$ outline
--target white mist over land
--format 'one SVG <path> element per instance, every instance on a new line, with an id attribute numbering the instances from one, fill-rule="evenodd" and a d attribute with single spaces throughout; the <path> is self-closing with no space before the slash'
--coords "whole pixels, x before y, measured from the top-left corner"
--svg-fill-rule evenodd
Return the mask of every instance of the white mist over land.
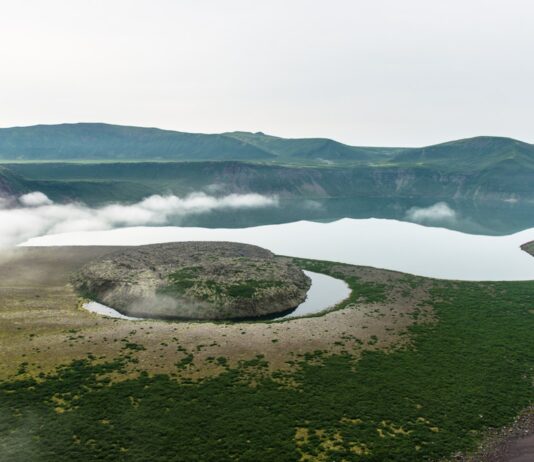
<path id="1" fill-rule="evenodd" d="M 520 249 L 521 245 L 534 239 L 534 227 L 509 236 L 487 236 L 467 234 L 443 228 L 430 227 L 408 222 L 384 219 L 344 219 L 329 223 L 318 223 L 305 221 L 240 229 L 214 229 L 187 227 L 135 227 L 101 231 L 76 232 L 32 238 L 23 245 L 44 246 L 71 245 L 136 245 L 180 241 L 232 241 L 258 245 L 281 255 L 332 261 L 389 269 L 430 277 L 465 280 L 534 280 L 534 258 Z"/>
<path id="2" fill-rule="evenodd" d="M 92 208 L 80 203 L 59 204 L 52 202 L 43 192 L 32 192 L 16 198 L 4 198 L 0 203 L 0 248 L 20 243 L 33 237 L 49 234 L 84 231 L 104 230 L 124 226 L 155 225 L 166 224 L 171 218 L 182 217 L 187 215 L 204 214 L 217 210 L 234 210 L 278 206 L 278 198 L 255 194 L 232 194 L 218 197 L 200 193 L 194 193 L 182 198 L 174 195 L 154 195 L 134 204 L 111 204 L 100 207 Z"/>

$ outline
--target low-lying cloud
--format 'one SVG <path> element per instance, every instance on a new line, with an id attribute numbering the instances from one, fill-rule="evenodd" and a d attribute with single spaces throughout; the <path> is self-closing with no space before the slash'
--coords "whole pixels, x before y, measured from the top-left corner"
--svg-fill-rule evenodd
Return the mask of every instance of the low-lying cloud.
<path id="1" fill-rule="evenodd" d="M 19 202 L 24 206 L 32 207 L 46 205 L 51 205 L 53 202 L 42 192 L 37 191 L 35 192 L 28 193 L 19 197 Z"/>
<path id="2" fill-rule="evenodd" d="M 92 208 L 80 203 L 59 204 L 52 202 L 43 192 L 33 192 L 16 198 L 5 199 L 0 202 L 0 247 L 15 245 L 33 237 L 64 232 L 104 230 L 124 226 L 162 225 L 169 224 L 170 220 L 189 215 L 208 213 L 217 210 L 233 210 L 277 206 L 278 202 L 277 198 L 256 194 L 231 194 L 219 197 L 208 195 L 204 193 L 194 193 L 182 198 L 174 195 L 153 195 L 135 204 L 113 204 Z"/>
<path id="3" fill-rule="evenodd" d="M 458 217 L 456 212 L 446 202 L 440 202 L 428 207 L 411 207 L 406 213 L 406 218 L 410 221 L 424 224 L 453 223 L 457 221 Z"/>

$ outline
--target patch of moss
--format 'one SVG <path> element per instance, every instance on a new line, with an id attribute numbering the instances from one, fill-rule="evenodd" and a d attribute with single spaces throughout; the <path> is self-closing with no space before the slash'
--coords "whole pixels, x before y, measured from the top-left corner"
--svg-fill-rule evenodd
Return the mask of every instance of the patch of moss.
<path id="1" fill-rule="evenodd" d="M 188 289 L 194 286 L 195 282 L 198 277 L 200 273 L 200 267 L 186 267 L 171 273 L 168 277 L 169 284 L 166 286 L 160 289 L 160 293 L 174 294 L 182 294 Z"/>
<path id="2" fill-rule="evenodd" d="M 258 280 L 248 279 L 241 283 L 236 284 L 228 286 L 226 289 L 227 294 L 232 297 L 237 298 L 253 298 L 256 293 L 258 289 L 262 289 L 274 287 L 280 287 L 284 284 L 280 281 L 273 280 L 269 281 L 264 281 Z"/>

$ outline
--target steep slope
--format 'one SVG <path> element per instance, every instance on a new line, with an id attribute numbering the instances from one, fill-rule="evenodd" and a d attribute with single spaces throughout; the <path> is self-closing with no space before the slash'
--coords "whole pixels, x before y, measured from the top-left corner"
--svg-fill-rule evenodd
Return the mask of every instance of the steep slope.
<path id="1" fill-rule="evenodd" d="M 273 155 L 257 147 L 226 136 L 215 134 L 195 134 L 148 128 L 121 126 L 96 123 L 81 123 L 79 124 L 44 125 L 0 129 L 0 159 L 9 160 L 171 160 L 237 160 L 241 159 L 254 160 L 264 160 L 273 158 Z"/>
<path id="2" fill-rule="evenodd" d="M 26 182 L 23 178 L 4 167 L 0 167 L 0 198 L 5 197 L 12 196 L 26 192 L 27 192 Z"/>
<path id="3" fill-rule="evenodd" d="M 105 192 L 103 188 L 115 186 L 113 199 L 132 200 L 141 192 L 186 194 L 201 190 L 210 193 L 242 193 L 255 192 L 265 194 L 275 194 L 283 198 L 358 198 L 362 200 L 377 198 L 423 198 L 435 200 L 468 199 L 506 201 L 534 201 L 534 170 L 526 168 L 513 161 L 504 162 L 480 171 L 464 172 L 446 171 L 437 168 L 417 166 L 412 167 L 390 166 L 375 167 L 366 165 L 346 167 L 333 166 L 329 167 L 265 165 L 235 161 L 223 162 L 205 162 L 111 163 L 23 163 L 5 165 L 13 172 L 31 182 L 34 188 L 43 191 L 55 200 L 71 197 L 91 202 L 100 202 L 110 191 Z M 135 196 L 122 195 L 121 191 L 128 194 L 135 192 Z"/>
<path id="4" fill-rule="evenodd" d="M 499 137 L 489 137 L 485 136 L 453 141 L 426 147 L 406 150 L 396 155 L 394 161 L 400 163 L 415 163 L 427 165 L 441 165 L 453 169 L 481 170 L 505 161 L 513 161 L 523 164 L 534 166 L 534 146 L 514 139 Z"/>
<path id="5" fill-rule="evenodd" d="M 140 181 L 118 180 L 114 178 L 99 178 L 97 174 L 87 178 L 71 178 L 57 179 L 46 173 L 46 168 L 60 165 L 52 163 L 24 164 L 20 163 L 12 167 L 27 165 L 35 167 L 34 175 L 19 174 L 12 169 L 0 165 L 0 198 L 13 198 L 32 191 L 39 191 L 44 193 L 55 201 L 66 202 L 74 200 L 91 203 L 105 203 L 113 201 L 124 201 L 129 202 L 136 201 L 160 191 L 158 189 L 154 189 Z M 123 165 L 145 165 L 141 163 L 133 163 L 129 164 L 109 164 L 119 167 Z M 72 163 L 70 164 L 60 164 L 65 166 L 88 165 Z M 139 172 L 139 179 L 142 180 L 142 172 Z M 157 162 L 151 165 L 162 165 Z"/>

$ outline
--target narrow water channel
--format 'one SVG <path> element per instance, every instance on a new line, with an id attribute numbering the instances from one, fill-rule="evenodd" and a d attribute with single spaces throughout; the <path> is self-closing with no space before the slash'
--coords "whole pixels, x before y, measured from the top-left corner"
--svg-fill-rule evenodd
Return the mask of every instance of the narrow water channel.
<path id="1" fill-rule="evenodd" d="M 303 271 L 312 281 L 311 286 L 307 294 L 306 300 L 302 303 L 292 312 L 282 317 L 275 319 L 284 319 L 305 316 L 312 314 L 316 314 L 326 310 L 336 305 L 349 296 L 351 292 L 349 287 L 345 281 L 323 274 L 307 271 Z"/>

